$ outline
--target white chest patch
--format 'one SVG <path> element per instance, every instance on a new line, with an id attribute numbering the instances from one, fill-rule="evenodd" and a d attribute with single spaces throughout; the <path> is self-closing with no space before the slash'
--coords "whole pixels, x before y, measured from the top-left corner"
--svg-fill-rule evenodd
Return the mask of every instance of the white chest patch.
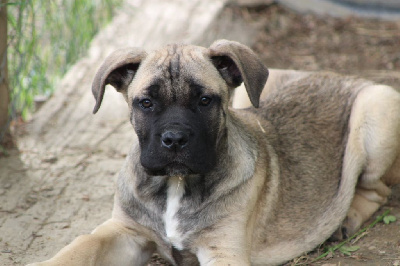
<path id="1" fill-rule="evenodd" d="M 174 246 L 179 249 L 183 249 L 182 240 L 183 242 L 183 234 L 178 231 L 179 222 L 176 216 L 180 206 L 180 201 L 184 193 L 184 188 L 185 186 L 183 177 L 171 177 L 168 183 L 167 200 L 166 211 L 164 214 L 163 218 L 167 237 Z"/>

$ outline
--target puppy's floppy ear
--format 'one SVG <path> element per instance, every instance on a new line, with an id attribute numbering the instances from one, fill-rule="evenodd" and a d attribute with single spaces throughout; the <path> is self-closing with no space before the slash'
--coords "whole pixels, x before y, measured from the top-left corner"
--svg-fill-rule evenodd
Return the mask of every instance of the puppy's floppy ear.
<path id="1" fill-rule="evenodd" d="M 127 89 L 133 78 L 138 68 L 141 61 L 146 57 L 146 53 L 142 49 L 136 48 L 123 48 L 115 51 L 107 57 L 97 72 L 93 81 L 92 86 L 92 92 L 96 100 L 96 103 L 94 108 L 93 113 L 96 113 L 100 107 L 104 94 L 106 84 L 112 85 L 117 91 L 122 93 L 126 95 Z"/>
<path id="2" fill-rule="evenodd" d="M 229 86 L 234 88 L 240 85 L 243 80 L 250 100 L 254 107 L 259 107 L 259 99 L 268 77 L 268 70 L 261 62 L 256 54 L 248 47 L 237 42 L 225 40 L 218 40 L 209 47 L 210 56 L 215 66 Z"/>

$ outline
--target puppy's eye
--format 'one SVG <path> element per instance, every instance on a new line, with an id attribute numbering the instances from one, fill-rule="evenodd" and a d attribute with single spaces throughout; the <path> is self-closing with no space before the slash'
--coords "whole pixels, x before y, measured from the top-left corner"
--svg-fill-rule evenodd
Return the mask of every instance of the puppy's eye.
<path id="1" fill-rule="evenodd" d="M 201 97 L 199 103 L 200 106 L 207 106 L 211 103 L 212 99 L 212 98 L 204 96 L 205 97 Z"/>
<path id="2" fill-rule="evenodd" d="M 152 107 L 153 107 L 153 102 L 152 104 L 151 100 L 147 99 L 144 99 L 139 102 L 140 107 L 144 109 L 148 109 Z"/>

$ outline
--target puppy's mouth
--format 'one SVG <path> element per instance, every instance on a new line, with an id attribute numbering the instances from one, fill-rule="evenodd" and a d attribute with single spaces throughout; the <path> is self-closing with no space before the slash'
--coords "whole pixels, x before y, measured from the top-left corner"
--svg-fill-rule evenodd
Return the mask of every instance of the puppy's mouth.
<path id="1" fill-rule="evenodd" d="M 161 168 L 145 168 L 146 173 L 153 176 L 186 176 L 194 173 L 189 167 L 184 164 L 176 162 L 172 162 Z"/>

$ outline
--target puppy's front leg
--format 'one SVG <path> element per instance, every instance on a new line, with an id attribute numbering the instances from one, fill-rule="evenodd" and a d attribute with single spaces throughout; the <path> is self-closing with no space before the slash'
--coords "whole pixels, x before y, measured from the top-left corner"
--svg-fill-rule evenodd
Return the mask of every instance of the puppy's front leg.
<path id="1" fill-rule="evenodd" d="M 72 265 L 77 266 L 85 266 L 94 265 L 99 266 L 104 265 L 144 265 L 149 260 L 155 249 L 155 244 L 131 229 L 125 227 L 120 223 L 111 219 L 97 227 L 91 234 L 77 237 L 72 243 L 62 249 L 51 259 L 43 262 L 31 264 L 27 266 L 49 266 L 53 265 L 62 266 Z"/>
<path id="2" fill-rule="evenodd" d="M 229 226 L 229 220 L 227 224 L 218 229 L 224 229 L 217 231 L 213 230 L 203 233 L 196 242 L 197 249 L 196 254 L 201 266 L 221 266 L 225 265 L 236 266 L 243 266 L 250 265 L 250 251 L 248 243 L 249 242 L 245 234 L 246 230 L 232 230 L 232 228 L 243 228 L 243 225 L 231 221 L 231 226 Z"/>

